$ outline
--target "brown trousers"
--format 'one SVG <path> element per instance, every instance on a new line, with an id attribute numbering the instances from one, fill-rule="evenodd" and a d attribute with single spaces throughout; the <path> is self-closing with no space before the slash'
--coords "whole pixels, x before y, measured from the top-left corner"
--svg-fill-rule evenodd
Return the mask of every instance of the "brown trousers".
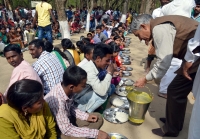
<path id="1" fill-rule="evenodd" d="M 167 96 L 166 115 L 166 120 L 165 124 L 162 129 L 165 133 L 166 136 L 174 136 L 174 137 L 178 136 L 180 131 L 182 130 L 184 121 L 187 103 L 187 97 L 190 92 L 192 89 L 193 83 L 196 73 L 192 73 L 194 74 L 190 74 L 192 81 L 191 81 L 187 79 L 183 76 L 178 74 L 171 83 L 168 87 L 167 92 Z"/>
<path id="2" fill-rule="evenodd" d="M 98 121 L 96 123 L 92 123 L 85 121 L 83 121 L 79 119 L 75 119 L 75 118 L 70 120 L 74 126 L 81 127 L 87 127 L 91 129 L 100 129 L 100 128 L 103 124 L 103 119 L 101 115 L 102 114 L 96 113 L 91 113 L 97 116 L 98 117 Z M 66 136 L 63 134 L 61 134 L 61 139 L 85 139 L 87 138 L 83 137 L 78 138 L 80 137 L 72 137 Z"/>

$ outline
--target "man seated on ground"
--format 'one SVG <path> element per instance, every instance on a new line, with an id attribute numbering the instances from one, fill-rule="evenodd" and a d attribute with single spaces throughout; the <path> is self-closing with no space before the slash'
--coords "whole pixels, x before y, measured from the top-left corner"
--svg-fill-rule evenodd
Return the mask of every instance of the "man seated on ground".
<path id="1" fill-rule="evenodd" d="M 8 38 L 6 32 L 6 28 L 4 27 L 0 27 L 0 53 L 3 52 L 3 51 L 5 47 L 8 43 Z"/>
<path id="2" fill-rule="evenodd" d="M 96 33 L 98 37 L 101 41 L 101 42 L 105 42 L 108 38 L 107 37 L 102 31 L 101 25 L 100 25 L 96 27 Z"/>
<path id="3" fill-rule="evenodd" d="M 28 39 L 27 35 L 30 33 L 34 34 L 35 36 L 35 34 L 34 30 L 31 29 L 29 24 L 27 24 L 23 27 L 25 28 L 23 35 L 24 35 L 24 44 L 27 45 L 28 45 Z"/>
<path id="4" fill-rule="evenodd" d="M 38 81 L 41 83 L 42 83 L 37 73 L 30 64 L 23 59 L 23 53 L 21 52 L 21 48 L 16 44 L 9 44 L 8 46 L 4 48 L 4 55 L 6 58 L 9 64 L 14 67 L 10 80 L 10 82 L 8 86 L 8 88 L 14 83 L 19 80 L 26 79 L 30 79 Z M 7 89 L 5 93 L 4 95 L 8 94 L 7 93 Z"/>
<path id="5" fill-rule="evenodd" d="M 101 41 L 98 36 L 99 35 L 96 35 L 94 30 L 89 30 L 91 31 L 87 34 L 87 38 L 88 38 L 92 41 L 90 42 L 96 44 L 101 42 Z"/>
<path id="6" fill-rule="evenodd" d="M 101 25 L 102 31 L 104 34 L 104 36 L 105 34 L 108 39 L 108 35 L 105 25 Z"/>
<path id="7" fill-rule="evenodd" d="M 62 81 L 62 76 L 64 72 L 64 70 L 60 62 L 56 56 L 44 50 L 44 43 L 42 40 L 38 39 L 34 40 L 29 43 L 29 51 L 32 56 L 33 59 L 37 58 L 37 60 L 33 65 L 34 70 L 37 72 L 42 81 L 44 88 L 44 95 L 46 95 L 54 86 Z"/>
<path id="8" fill-rule="evenodd" d="M 92 112 L 98 108 L 107 100 L 108 96 L 112 94 L 111 81 L 114 70 L 113 64 L 112 63 L 110 64 L 111 59 L 112 55 L 112 50 L 109 45 L 103 44 L 99 44 L 94 48 L 93 55 L 93 59 L 88 62 L 82 66 L 80 67 L 83 68 L 87 73 L 87 84 L 88 84 L 81 93 L 74 96 L 76 102 L 79 109 L 83 111 Z"/>
<path id="9" fill-rule="evenodd" d="M 96 113 L 97 114 L 89 114 L 81 111 L 73 106 L 73 101 L 72 96 L 81 92 L 82 90 L 86 85 L 87 78 L 87 74 L 84 70 L 79 67 L 75 66 L 70 66 L 64 73 L 63 77 L 63 81 L 55 86 L 45 97 L 46 102 L 48 103 L 51 110 L 56 120 L 58 126 L 61 132 L 61 139 L 81 139 L 92 138 L 105 139 L 109 139 L 109 138 L 108 134 L 100 130 L 96 130 L 98 129 L 102 126 L 103 122 L 103 120 L 100 114 Z"/>

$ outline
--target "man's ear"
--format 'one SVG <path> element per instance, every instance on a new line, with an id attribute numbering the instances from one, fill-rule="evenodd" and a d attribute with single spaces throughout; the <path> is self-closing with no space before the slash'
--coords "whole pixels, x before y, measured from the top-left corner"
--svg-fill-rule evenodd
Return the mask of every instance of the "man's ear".
<path id="1" fill-rule="evenodd" d="M 39 50 L 39 52 L 42 53 L 42 52 L 44 48 L 43 49 L 40 45 Z"/>
<path id="2" fill-rule="evenodd" d="M 141 24 L 140 27 L 141 28 L 146 29 L 146 25 L 145 24 Z"/>
<path id="3" fill-rule="evenodd" d="M 74 87 L 74 85 L 69 85 L 69 90 L 72 91 Z"/>

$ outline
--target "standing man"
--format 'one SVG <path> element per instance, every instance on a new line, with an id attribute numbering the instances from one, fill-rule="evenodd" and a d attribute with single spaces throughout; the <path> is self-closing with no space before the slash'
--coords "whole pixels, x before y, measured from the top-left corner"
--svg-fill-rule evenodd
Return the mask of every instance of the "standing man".
<path id="1" fill-rule="evenodd" d="M 52 6 L 48 3 L 47 4 L 47 0 L 42 0 L 42 2 L 37 4 L 36 7 L 36 11 L 35 16 L 33 22 L 33 27 L 38 19 L 38 39 L 43 39 L 44 33 L 46 33 L 47 40 L 52 43 L 53 42 L 52 35 L 52 30 L 51 26 L 50 15 L 52 18 L 54 23 L 56 23 L 56 20 L 53 14 L 52 10 Z"/>
<path id="2" fill-rule="evenodd" d="M 38 39 L 31 41 L 29 44 L 29 51 L 32 56 L 33 59 L 37 58 L 37 60 L 33 65 L 34 70 L 37 72 L 43 84 L 44 90 L 44 95 L 45 95 L 50 92 L 50 91 L 54 86 L 62 81 L 62 77 L 64 72 L 62 65 L 59 60 L 55 55 L 50 53 L 46 51 L 45 50 L 43 41 L 39 39 Z"/>
<path id="3" fill-rule="evenodd" d="M 157 58 L 157 62 L 154 65 L 153 69 L 144 77 L 136 81 L 135 86 L 144 87 L 147 82 L 155 79 L 161 79 L 165 74 L 169 68 L 173 57 L 175 57 L 183 60 L 186 53 L 188 41 L 193 38 L 198 25 L 198 22 L 191 19 L 183 16 L 173 15 L 161 17 L 152 20 L 151 15 L 144 14 L 139 16 L 132 22 L 131 29 L 135 35 L 141 40 L 145 40 L 146 46 L 152 38 L 154 43 Z M 152 130 L 153 133 L 159 136 L 164 136 L 177 137 L 180 131 L 182 130 L 183 126 L 186 108 L 187 102 L 187 97 L 192 89 L 193 81 L 200 61 L 196 61 L 193 65 L 188 71 L 189 75 L 191 76 L 191 80 L 189 80 L 182 75 L 182 72 L 178 72 L 176 76 L 169 86 L 167 90 L 166 118 L 159 119 L 166 124 L 161 128 Z"/>

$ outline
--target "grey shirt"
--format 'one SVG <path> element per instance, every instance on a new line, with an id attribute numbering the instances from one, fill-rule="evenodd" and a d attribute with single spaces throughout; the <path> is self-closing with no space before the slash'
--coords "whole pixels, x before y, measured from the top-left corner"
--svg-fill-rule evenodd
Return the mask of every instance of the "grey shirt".
<path id="1" fill-rule="evenodd" d="M 104 42 L 108 39 L 106 35 L 102 32 L 99 34 L 97 34 L 99 39 L 102 41 L 100 42 Z"/>
<path id="2" fill-rule="evenodd" d="M 176 35 L 176 31 L 175 27 L 172 24 L 168 23 L 164 23 L 166 24 L 161 24 L 154 27 L 152 33 L 154 44 L 155 49 L 157 58 L 157 62 L 154 64 L 152 69 L 146 76 L 147 81 L 149 81 L 155 79 L 161 79 L 165 74 L 169 68 L 170 67 L 173 56 L 173 50 L 174 40 Z"/>

